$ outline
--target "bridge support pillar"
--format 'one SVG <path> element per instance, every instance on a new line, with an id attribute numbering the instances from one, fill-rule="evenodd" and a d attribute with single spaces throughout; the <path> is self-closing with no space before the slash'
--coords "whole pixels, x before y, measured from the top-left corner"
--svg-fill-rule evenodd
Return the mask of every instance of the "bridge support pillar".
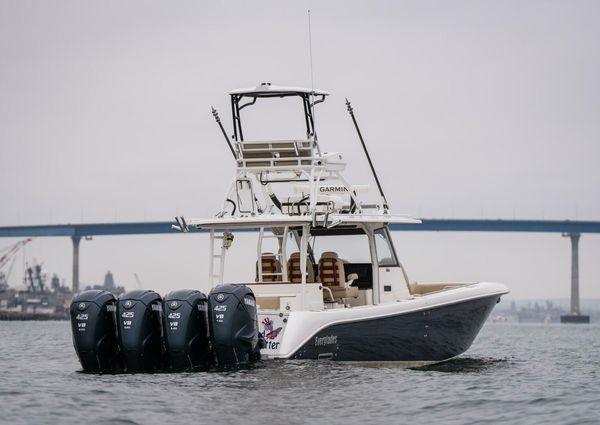
<path id="1" fill-rule="evenodd" d="M 580 311 L 579 296 L 579 271 L 578 248 L 580 237 L 580 233 L 568 233 L 562 235 L 565 237 L 569 237 L 571 242 L 571 293 L 570 314 L 561 316 L 561 323 L 589 323 L 589 316 L 585 315 L 581 315 Z"/>
<path id="2" fill-rule="evenodd" d="M 79 292 L 79 248 L 81 237 L 79 236 L 72 236 L 73 250 L 72 274 L 72 290 L 73 294 Z"/>

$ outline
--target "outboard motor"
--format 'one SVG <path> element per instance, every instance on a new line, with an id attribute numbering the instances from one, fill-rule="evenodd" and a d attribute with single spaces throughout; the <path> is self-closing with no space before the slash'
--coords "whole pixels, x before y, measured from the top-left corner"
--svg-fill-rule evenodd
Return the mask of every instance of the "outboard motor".
<path id="1" fill-rule="evenodd" d="M 210 336 L 218 367 L 249 364 L 260 358 L 259 333 L 255 296 L 250 288 L 240 285 L 227 284 L 215 287 L 209 294 L 209 314 Z"/>
<path id="2" fill-rule="evenodd" d="M 210 359 L 210 344 L 208 330 L 208 300 L 205 294 L 197 290 L 177 290 L 166 295 L 163 302 L 163 314 L 166 350 L 169 366 L 172 370 L 186 370 L 207 367 Z"/>
<path id="3" fill-rule="evenodd" d="M 162 300 L 159 294 L 151 290 L 133 290 L 120 295 L 117 306 L 118 334 L 118 340 L 123 367 L 127 372 L 152 371 L 161 368 L 164 350 L 162 320 Z"/>
<path id="4" fill-rule="evenodd" d="M 78 294 L 73 298 L 70 308 L 70 313 L 74 348 L 84 371 L 89 372 L 99 372 L 115 370 L 117 366 L 117 354 L 116 305 L 117 301 L 112 293 L 101 290 L 87 290 Z"/>

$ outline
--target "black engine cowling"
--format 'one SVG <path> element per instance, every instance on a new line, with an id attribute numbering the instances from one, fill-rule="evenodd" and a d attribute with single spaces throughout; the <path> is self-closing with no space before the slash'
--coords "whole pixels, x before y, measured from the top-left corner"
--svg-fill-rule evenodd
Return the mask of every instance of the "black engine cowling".
<path id="1" fill-rule="evenodd" d="M 89 372 L 98 372 L 115 370 L 117 366 L 117 354 L 116 305 L 117 301 L 112 293 L 101 290 L 87 290 L 78 294 L 73 298 L 70 308 L 70 314 L 74 347 L 84 371 Z"/>
<path id="2" fill-rule="evenodd" d="M 173 370 L 188 370 L 207 367 L 210 360 L 210 344 L 208 330 L 208 300 L 205 294 L 196 290 L 177 290 L 166 295 L 163 302 L 163 315 L 165 334 L 165 339 L 169 368 Z"/>
<path id="3" fill-rule="evenodd" d="M 159 294 L 150 290 L 135 290 L 127 292 L 120 296 L 117 306 L 118 340 L 123 368 L 129 372 L 152 371 L 162 368 L 164 349 L 162 321 L 162 300 Z"/>
<path id="4" fill-rule="evenodd" d="M 208 304 L 209 308 L 210 336 L 218 367 L 222 367 L 252 363 L 260 358 L 259 334 L 255 295 L 250 288 L 240 285 L 227 284 L 217 286 L 210 291 Z"/>

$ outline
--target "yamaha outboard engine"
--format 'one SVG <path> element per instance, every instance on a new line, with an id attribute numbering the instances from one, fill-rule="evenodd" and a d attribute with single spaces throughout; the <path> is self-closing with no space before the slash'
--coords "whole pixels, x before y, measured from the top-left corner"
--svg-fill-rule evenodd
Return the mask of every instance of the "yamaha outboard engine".
<path id="1" fill-rule="evenodd" d="M 78 294 L 73 298 L 70 308 L 70 313 L 74 348 L 85 372 L 98 372 L 115 370 L 117 365 L 117 352 L 116 307 L 117 300 L 112 293 L 101 290 L 87 290 Z"/>
<path id="2" fill-rule="evenodd" d="M 118 324 L 118 340 L 123 367 L 127 372 L 152 371 L 161 368 L 164 350 L 162 320 L 162 299 L 156 292 L 149 290 L 134 290 L 125 293 L 119 297 L 117 312 Z"/>
<path id="3" fill-rule="evenodd" d="M 177 290 L 166 295 L 163 302 L 163 313 L 166 347 L 169 367 L 173 370 L 188 370 L 208 366 L 210 351 L 210 346 L 208 330 L 208 300 L 205 294 L 196 290 Z"/>
<path id="4" fill-rule="evenodd" d="M 240 285 L 227 284 L 215 287 L 209 294 L 209 312 L 210 334 L 212 345 L 218 366 L 222 367 L 234 365 L 242 365 L 250 363 L 260 358 L 259 334 L 255 296 L 250 288 Z"/>

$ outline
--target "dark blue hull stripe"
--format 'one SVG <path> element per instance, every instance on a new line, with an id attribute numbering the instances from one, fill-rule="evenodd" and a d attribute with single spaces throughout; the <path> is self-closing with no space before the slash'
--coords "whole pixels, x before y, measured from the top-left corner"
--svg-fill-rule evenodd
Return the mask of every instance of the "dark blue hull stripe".
<path id="1" fill-rule="evenodd" d="M 386 317 L 332 325 L 319 331 L 290 358 L 297 359 L 308 359 L 329 358 L 340 361 L 383 362 L 388 361 L 425 362 L 443 361 L 465 352 L 471 345 L 488 316 L 499 299 L 500 295 L 495 295 L 413 312 Z"/>

